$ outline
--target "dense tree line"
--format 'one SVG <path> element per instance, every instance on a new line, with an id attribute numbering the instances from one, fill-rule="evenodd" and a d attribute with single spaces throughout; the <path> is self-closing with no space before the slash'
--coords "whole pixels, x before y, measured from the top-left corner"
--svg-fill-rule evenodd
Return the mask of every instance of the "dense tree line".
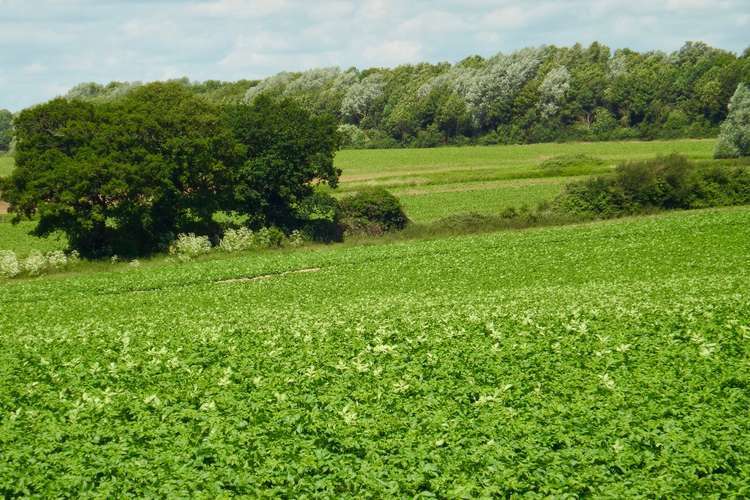
<path id="1" fill-rule="evenodd" d="M 186 78 L 177 82 L 213 104 L 251 103 L 262 96 L 295 100 L 311 113 L 335 115 L 350 147 L 434 146 L 449 143 L 523 143 L 568 140 L 589 140 L 644 139 L 715 136 L 727 113 L 727 105 L 739 83 L 750 82 L 750 49 L 740 55 L 691 41 L 674 53 L 638 52 L 627 49 L 613 50 L 599 43 L 566 47 L 544 46 L 486 58 L 471 56 L 457 63 L 403 65 L 395 68 L 348 69 L 326 68 L 294 73 L 286 72 L 258 81 L 190 83 Z M 113 82 L 107 85 L 83 84 L 72 89 L 67 97 L 102 102 L 115 100 L 141 84 Z"/>

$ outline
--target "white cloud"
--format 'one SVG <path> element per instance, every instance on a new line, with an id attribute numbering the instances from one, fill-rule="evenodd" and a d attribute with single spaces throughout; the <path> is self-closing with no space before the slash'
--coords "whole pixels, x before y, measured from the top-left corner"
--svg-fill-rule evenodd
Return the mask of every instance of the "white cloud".
<path id="1" fill-rule="evenodd" d="M 702 9 L 706 8 L 710 6 L 712 2 L 708 0 L 667 0 L 666 8 L 673 10 L 698 9 Z"/>
<path id="2" fill-rule="evenodd" d="M 267 16 L 281 11 L 287 8 L 289 4 L 286 0 L 209 0 L 192 4 L 187 9 L 200 15 L 223 17 L 235 17 L 250 18 Z"/>
<path id="3" fill-rule="evenodd" d="M 387 66 L 423 61 L 456 61 L 472 54 L 488 55 L 548 43 L 561 45 L 598 40 L 614 48 L 676 50 L 686 40 L 703 40 L 740 53 L 748 44 L 747 29 L 750 24 L 749 0 L 503 0 L 55 0 L 0 0 L 0 62 L 4 78 L 0 83 L 0 106 L 15 110 L 52 97 L 50 90 L 84 81 L 141 80 L 187 76 L 193 79 L 229 79 L 266 77 L 284 70 L 294 71 L 319 66 Z"/>
<path id="4" fill-rule="evenodd" d="M 366 47 L 363 52 L 366 61 L 373 65 L 380 66 L 388 66 L 408 63 L 419 62 L 422 51 L 422 46 L 416 42 L 405 40 L 391 40 L 375 45 Z"/>

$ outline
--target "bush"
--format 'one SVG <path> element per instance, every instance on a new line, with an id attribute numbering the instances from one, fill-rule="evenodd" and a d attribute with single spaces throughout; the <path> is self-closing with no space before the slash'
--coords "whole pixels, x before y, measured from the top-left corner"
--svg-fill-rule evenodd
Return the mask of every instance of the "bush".
<path id="1" fill-rule="evenodd" d="M 365 132 L 355 125 L 351 124 L 343 124 L 338 126 L 337 130 L 342 139 L 341 148 L 362 149 L 368 146 L 369 138 Z"/>
<path id="2" fill-rule="evenodd" d="M 0 251 L 0 276 L 7 278 L 13 278 L 17 276 L 21 273 L 22 269 L 15 252 L 11 251 Z"/>
<path id="3" fill-rule="evenodd" d="M 409 221 L 398 199 L 385 189 L 374 186 L 374 188 L 366 188 L 353 195 L 343 198 L 340 203 L 343 223 L 347 232 L 352 233 L 380 234 L 390 231 L 403 229 Z"/>
<path id="4" fill-rule="evenodd" d="M 341 209 L 338 201 L 329 194 L 320 191 L 316 191 L 301 201 L 295 208 L 298 228 L 311 240 L 326 243 L 343 240 L 343 227 L 341 223 Z"/>
<path id="5" fill-rule="evenodd" d="M 304 245 L 306 241 L 305 235 L 302 231 L 298 230 L 293 230 L 289 236 L 288 240 L 291 247 L 296 248 L 300 247 Z"/>
<path id="6" fill-rule="evenodd" d="M 273 227 L 269 228 L 262 228 L 255 233 L 254 238 L 255 247 L 265 249 L 281 247 L 283 244 L 285 237 L 284 233 L 280 229 Z"/>
<path id="7" fill-rule="evenodd" d="M 73 252 L 68 255 L 61 251 L 54 251 L 44 254 L 38 251 L 32 251 L 25 259 L 19 259 L 14 251 L 0 251 L 0 277 L 13 278 L 24 275 L 33 277 L 40 276 L 49 272 L 63 269 L 78 262 L 79 258 L 77 252 Z"/>
<path id="8" fill-rule="evenodd" d="M 211 243 L 208 237 L 204 236 L 198 236 L 191 233 L 189 234 L 180 234 L 177 239 L 172 244 L 169 249 L 169 254 L 176 256 L 179 261 L 186 262 L 198 256 L 206 254 L 211 251 Z"/>
<path id="9" fill-rule="evenodd" d="M 283 232 L 277 228 L 262 228 L 255 232 L 247 228 L 233 229 L 228 229 L 225 233 L 219 244 L 219 249 L 229 253 L 255 249 L 267 249 L 282 246 L 286 238 Z"/>
<path id="10" fill-rule="evenodd" d="M 253 248 L 255 241 L 255 236 L 253 232 L 247 228 L 243 227 L 238 229 L 229 229 L 225 231 L 224 235 L 219 244 L 220 250 L 230 253 L 247 250 Z"/>
<path id="11" fill-rule="evenodd" d="M 742 167 L 731 169 L 718 167 L 708 170 L 701 170 L 683 156 L 671 155 L 650 160 L 625 163 L 617 167 L 614 175 L 596 177 L 588 180 L 567 185 L 565 190 L 554 202 L 555 209 L 568 214 L 597 217 L 609 217 L 661 210 L 699 208 L 750 203 L 750 172 Z"/>
<path id="12" fill-rule="evenodd" d="M 417 148 L 433 148 L 445 144 L 446 140 L 442 133 L 438 130 L 437 125 L 433 124 L 425 129 L 419 130 L 410 145 Z"/>

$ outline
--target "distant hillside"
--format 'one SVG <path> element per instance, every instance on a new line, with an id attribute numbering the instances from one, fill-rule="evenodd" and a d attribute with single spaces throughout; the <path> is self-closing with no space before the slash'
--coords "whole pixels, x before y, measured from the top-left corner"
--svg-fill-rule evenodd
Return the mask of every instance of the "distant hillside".
<path id="1" fill-rule="evenodd" d="M 403 65 L 395 68 L 348 69 L 326 68 L 292 73 L 287 71 L 260 81 L 216 82 L 195 83 L 185 79 L 179 81 L 217 105 L 249 101 L 262 93 L 298 100 L 315 112 L 336 115 L 351 147 L 437 146 L 443 144 L 468 144 L 525 143 L 576 140 L 642 139 L 713 136 L 726 114 L 727 103 L 739 82 L 750 82 L 750 49 L 739 55 L 697 42 L 688 42 L 675 53 L 651 52 L 640 53 L 627 49 L 612 50 L 604 45 L 529 48 L 488 58 L 472 56 L 457 63 Z M 66 97 L 100 101 L 116 99 L 140 83 L 113 82 L 107 85 L 83 83 L 70 90 Z"/>

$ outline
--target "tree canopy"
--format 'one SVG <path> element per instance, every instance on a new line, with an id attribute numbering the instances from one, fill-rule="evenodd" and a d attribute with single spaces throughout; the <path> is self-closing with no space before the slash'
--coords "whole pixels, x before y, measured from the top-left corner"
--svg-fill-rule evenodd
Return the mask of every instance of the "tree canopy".
<path id="1" fill-rule="evenodd" d="M 291 99 L 312 113 L 334 115 L 352 147 L 423 146 L 450 143 L 520 143 L 563 140 L 643 139 L 714 136 L 727 114 L 727 105 L 739 82 L 750 83 L 750 50 L 739 55 L 697 42 L 688 42 L 679 50 L 669 54 L 657 51 L 638 52 L 627 49 L 614 50 L 599 43 L 566 47 L 544 46 L 483 58 L 475 55 L 457 63 L 416 64 L 387 68 L 351 69 L 323 68 L 300 72 L 284 72 L 260 81 L 190 83 L 186 78 L 177 82 L 205 100 L 216 104 L 251 103 L 263 95 L 275 99 Z M 83 84 L 72 90 L 68 97 L 100 102 L 119 98 L 140 84 L 116 82 L 107 85 Z"/>
<path id="2" fill-rule="evenodd" d="M 715 156 L 719 158 L 725 158 L 745 156 L 750 156 L 750 88 L 746 85 L 740 84 L 737 88 L 728 106 L 729 112 L 726 121 L 722 124 L 715 151 Z"/>
<path id="3" fill-rule="evenodd" d="M 234 211 L 249 216 L 251 225 L 277 224 L 290 228 L 300 223 L 294 212 L 295 204 L 312 193 L 312 182 L 337 183 L 338 173 L 333 167 L 333 155 L 339 144 L 333 118 L 313 117 L 293 101 L 275 101 L 265 98 L 221 110 L 178 83 L 157 83 L 140 86 L 115 100 L 96 104 L 78 99 L 60 99 L 23 111 L 16 120 L 17 140 L 16 171 L 2 185 L 3 194 L 17 218 L 39 216 L 36 234 L 47 235 L 60 229 L 66 233 L 71 246 L 85 256 L 119 255 L 142 255 L 165 248 L 179 233 L 193 232 L 217 237 L 221 230 L 213 217 L 221 211 Z"/>

